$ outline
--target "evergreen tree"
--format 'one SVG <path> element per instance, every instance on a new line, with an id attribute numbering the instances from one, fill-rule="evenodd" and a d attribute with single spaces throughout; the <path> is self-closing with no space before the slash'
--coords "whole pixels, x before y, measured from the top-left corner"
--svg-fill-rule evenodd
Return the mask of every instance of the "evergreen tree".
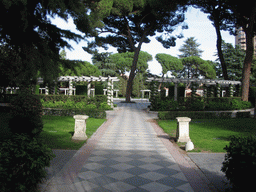
<path id="1" fill-rule="evenodd" d="M 115 63 L 110 59 L 111 53 L 106 52 L 102 53 L 97 53 L 99 52 L 95 53 L 94 52 L 92 59 L 94 67 L 95 65 L 101 72 L 103 77 L 107 77 L 110 76 L 112 77 L 117 75 L 117 71 L 116 73 L 117 68 Z"/>
<path id="2" fill-rule="evenodd" d="M 183 53 L 182 54 L 178 56 L 181 58 L 188 57 L 192 56 L 201 57 L 201 53 L 204 52 L 198 48 L 201 45 L 197 43 L 195 38 L 193 37 L 189 37 L 191 38 L 187 38 L 184 42 L 184 43 L 179 50 L 179 51 Z"/>
<path id="3" fill-rule="evenodd" d="M 179 59 L 170 55 L 162 53 L 159 53 L 155 56 L 157 60 L 161 65 L 162 67 L 162 73 L 163 75 L 167 73 L 168 71 L 172 72 L 172 75 L 177 76 L 177 72 L 178 73 L 183 69 L 183 65 L 181 59 Z"/>

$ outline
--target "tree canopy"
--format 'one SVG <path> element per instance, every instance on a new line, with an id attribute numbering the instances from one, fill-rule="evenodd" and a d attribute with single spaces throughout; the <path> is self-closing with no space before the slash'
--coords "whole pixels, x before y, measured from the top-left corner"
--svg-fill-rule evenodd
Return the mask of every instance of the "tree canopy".
<path id="1" fill-rule="evenodd" d="M 59 76 L 100 76 L 101 74 L 97 67 L 86 61 L 72 60 L 62 60 L 60 66 L 60 71 Z"/>
<path id="2" fill-rule="evenodd" d="M 149 37 L 156 35 L 156 39 L 166 48 L 170 48 L 171 46 L 175 46 L 175 39 L 182 36 L 172 36 L 171 34 L 179 24 L 184 21 L 184 12 L 186 8 L 185 6 L 187 2 L 186 0 L 173 1 L 163 0 L 136 0 L 132 1 L 122 0 L 106 0 L 95 3 L 95 7 L 90 14 L 92 20 L 96 18 L 103 18 L 103 22 L 99 22 L 95 27 L 97 33 L 90 34 L 95 37 L 95 41 L 88 44 L 88 46 L 83 48 L 84 50 L 92 53 L 92 49 L 101 46 L 105 48 L 109 45 L 117 48 L 118 52 L 134 52 L 133 61 L 127 87 L 126 101 L 129 102 L 132 91 L 132 83 L 135 76 L 135 72 L 137 68 L 138 57 L 139 55 L 142 43 L 149 43 L 150 41 Z M 101 36 L 102 34 L 106 34 L 105 36 Z M 182 27 L 186 29 L 186 26 Z M 80 28 L 80 30 L 84 30 Z"/>
<path id="3" fill-rule="evenodd" d="M 183 53 L 182 54 L 178 56 L 181 58 L 193 56 L 201 57 L 201 53 L 204 52 L 198 48 L 201 45 L 197 43 L 195 38 L 193 37 L 189 37 L 191 38 L 187 38 L 184 42 L 184 44 L 180 47 L 179 51 Z"/>
<path id="4" fill-rule="evenodd" d="M 197 78 L 201 76 L 205 76 L 207 78 L 213 79 L 216 77 L 216 73 L 212 65 L 208 62 L 196 56 L 189 56 L 191 57 L 186 57 L 182 58 L 182 63 L 184 67 L 183 69 L 178 76 L 178 77 L 191 78 Z"/>
<path id="5" fill-rule="evenodd" d="M 177 76 L 177 73 L 183 69 L 183 65 L 181 60 L 176 57 L 167 54 L 161 53 L 157 53 L 155 57 L 157 61 L 161 64 L 162 68 L 162 71 L 163 75 L 167 73 L 168 71 L 172 72 L 172 75 Z"/>
<path id="6" fill-rule="evenodd" d="M 110 55 L 109 57 L 112 62 L 116 64 L 116 68 L 117 68 L 119 75 L 124 74 L 131 71 L 134 54 L 133 52 L 125 52 L 123 53 L 118 53 Z M 141 51 L 139 55 L 137 66 L 137 68 L 135 72 L 135 74 L 140 73 L 145 73 L 148 68 L 148 62 L 151 61 L 152 61 L 152 55 L 149 54 L 149 53 L 142 51 Z"/>
<path id="7" fill-rule="evenodd" d="M 116 63 L 112 62 L 112 60 L 110 58 L 111 53 L 105 52 L 101 53 L 95 52 L 92 57 L 93 65 L 97 67 L 101 72 L 102 76 L 106 77 L 108 76 L 112 76 L 112 77 L 117 75 L 117 68 Z"/>
<path id="8" fill-rule="evenodd" d="M 27 1 L 21 0 L 15 0 L 11 1 L 7 0 L 2 0 L 0 3 L 0 17 L 2 18 L 0 22 L 0 43 L 5 46 L 9 53 L 15 54 L 19 61 L 20 62 L 16 62 L 15 66 L 20 69 L 19 84 L 25 86 L 34 83 L 39 71 L 41 76 L 43 77 L 45 81 L 51 81 L 58 76 L 58 72 L 59 50 L 64 47 L 71 48 L 67 40 L 73 40 L 77 42 L 82 38 L 81 36 L 71 32 L 68 30 L 63 30 L 50 23 L 49 17 L 57 16 L 65 20 L 70 16 L 74 19 L 76 24 L 82 24 L 77 20 L 82 18 L 84 24 L 88 21 L 87 16 L 87 11 L 91 1 L 69 0 L 46 0 L 48 1 L 40 0 Z M 86 34 L 90 30 L 89 25 L 87 25 L 87 29 Z"/>

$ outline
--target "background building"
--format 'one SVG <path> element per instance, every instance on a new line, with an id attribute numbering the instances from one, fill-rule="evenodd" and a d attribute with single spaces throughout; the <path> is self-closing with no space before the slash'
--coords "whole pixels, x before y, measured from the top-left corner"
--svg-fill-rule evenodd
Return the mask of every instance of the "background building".
<path id="1" fill-rule="evenodd" d="M 235 36 L 235 45 L 238 45 L 242 48 L 240 49 L 246 50 L 246 38 L 245 33 L 242 28 L 243 27 L 241 27 L 237 29 L 237 36 Z M 254 47 L 255 45 L 254 51 L 255 56 L 256 54 L 256 35 L 254 38 Z"/>

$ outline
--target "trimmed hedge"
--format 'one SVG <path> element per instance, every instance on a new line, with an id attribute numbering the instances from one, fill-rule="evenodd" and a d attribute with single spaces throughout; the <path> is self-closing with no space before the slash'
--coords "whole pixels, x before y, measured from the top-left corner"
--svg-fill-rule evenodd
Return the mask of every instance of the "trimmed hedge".
<path id="1" fill-rule="evenodd" d="M 236 97 L 226 98 L 228 97 L 220 98 L 210 98 L 196 97 L 178 98 L 178 101 L 174 101 L 173 98 L 168 97 L 162 98 L 156 97 L 151 103 L 151 110 L 156 111 L 210 111 L 231 110 L 236 110 L 247 109 L 252 107 L 252 104 L 249 102 L 243 101 L 242 102 L 240 97 Z"/>
<path id="2" fill-rule="evenodd" d="M 106 114 L 105 110 L 97 109 L 80 110 L 78 109 L 60 109 L 48 108 L 44 108 L 43 111 L 43 115 L 60 116 L 73 116 L 78 114 L 81 115 L 88 115 L 90 117 L 95 118 L 99 118 L 103 119 L 106 118 Z"/>
<path id="3" fill-rule="evenodd" d="M 233 191 L 250 191 L 253 189 L 255 180 L 254 176 L 253 176 L 256 171 L 256 140 L 255 136 L 243 137 L 238 137 L 232 136 L 230 140 L 229 146 L 227 146 L 224 148 L 227 152 L 221 171 L 224 172 L 227 178 L 230 182 L 233 188 Z"/>
<path id="4" fill-rule="evenodd" d="M 215 112 L 197 111 L 159 111 L 158 114 L 159 119 L 164 120 L 172 120 L 177 118 L 175 117 L 188 117 L 192 119 L 214 119 L 218 118 L 221 119 L 232 118 L 232 112 Z M 251 117 L 250 112 L 237 112 L 236 114 L 236 118 L 247 118 Z"/>

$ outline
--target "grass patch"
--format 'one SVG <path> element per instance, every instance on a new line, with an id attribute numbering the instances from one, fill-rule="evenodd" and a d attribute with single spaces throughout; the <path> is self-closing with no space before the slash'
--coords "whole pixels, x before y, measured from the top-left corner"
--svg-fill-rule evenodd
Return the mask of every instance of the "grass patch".
<path id="1" fill-rule="evenodd" d="M 74 131 L 75 120 L 73 117 L 65 116 L 43 116 L 44 127 L 42 133 L 41 132 L 41 137 L 46 144 L 47 144 L 49 148 L 54 149 L 68 149 L 77 150 L 82 147 L 82 145 L 87 142 L 85 141 L 73 141 L 72 138 Z M 86 120 L 86 133 L 88 138 L 90 138 L 95 131 L 102 125 L 102 123 L 106 121 L 106 119 L 102 119 L 90 118 Z"/>
<path id="2" fill-rule="evenodd" d="M 43 116 L 42 118 L 44 125 L 43 131 L 41 132 L 40 136 L 43 140 L 43 141 L 49 148 L 54 149 L 63 149 L 78 150 L 87 141 L 72 141 L 72 137 L 74 133 L 74 130 L 75 120 L 73 117 L 69 116 Z M 11 118 L 10 114 L 5 112 L 0 112 L 0 139 L 2 140 L 11 136 L 11 133 L 8 127 L 8 123 L 10 118 Z M 102 119 L 90 118 L 86 120 L 86 133 L 88 138 L 90 138 L 93 134 L 106 120 L 107 119 Z"/>
<path id="3" fill-rule="evenodd" d="M 195 119 L 191 121 L 189 125 L 190 129 L 190 137 L 196 148 L 191 152 L 225 152 L 224 147 L 229 144 L 229 139 L 231 135 L 239 136 L 243 136 L 256 135 L 256 119 L 246 118 L 241 118 L 237 119 Z M 166 133 L 170 135 L 171 138 L 176 138 L 177 120 L 158 120 L 159 125 Z M 180 146 L 182 146 L 185 144 L 176 143 Z"/>

